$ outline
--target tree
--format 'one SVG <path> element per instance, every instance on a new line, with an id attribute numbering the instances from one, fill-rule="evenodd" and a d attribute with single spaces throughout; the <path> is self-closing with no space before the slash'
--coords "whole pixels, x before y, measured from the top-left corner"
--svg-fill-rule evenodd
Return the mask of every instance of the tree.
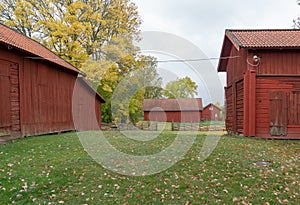
<path id="1" fill-rule="evenodd" d="M 215 104 L 216 107 L 221 108 L 221 104 L 218 100 Z"/>
<path id="2" fill-rule="evenodd" d="M 194 82 L 188 77 L 184 77 L 186 78 L 182 78 L 175 80 L 177 81 L 172 81 L 168 83 L 167 84 L 165 88 L 165 94 L 164 92 L 165 97 L 170 98 L 195 98 L 193 97 L 199 93 L 197 91 L 198 87 L 195 82 Z"/>
<path id="3" fill-rule="evenodd" d="M 294 26 L 294 28 L 299 29 L 300 29 L 300 17 L 298 17 L 298 18 L 293 20 Z M 296 1 L 299 6 L 300 4 L 300 0 L 298 0 Z"/>
<path id="4" fill-rule="evenodd" d="M 144 98 L 158 98 L 162 96 L 162 91 L 161 84 L 162 86 L 162 81 L 161 77 L 157 74 L 156 69 L 157 66 L 154 58 L 146 56 L 142 56 L 139 60 L 135 66 L 139 68 L 124 77 L 120 82 L 118 82 L 112 97 L 111 108 L 115 115 L 114 120 L 118 123 L 126 123 L 130 122 L 135 123 L 143 116 L 142 106 Z"/>
<path id="5" fill-rule="evenodd" d="M 109 123 L 112 119 L 111 112 L 111 98 L 116 88 L 121 81 L 132 72 L 136 70 L 151 66 L 155 66 L 155 60 L 139 54 L 139 49 L 134 45 L 134 41 L 139 41 L 139 28 L 141 20 L 138 14 L 136 5 L 130 0 L 27 0 L 0 0 L 0 22 L 1 22 L 13 28 L 27 36 L 35 39 L 67 61 L 85 72 L 89 81 L 95 86 L 100 94 L 106 99 L 107 103 L 102 106 L 102 120 Z M 148 95 L 156 96 L 159 92 L 159 88 L 145 88 L 141 96 Z M 134 113 L 135 106 L 132 104 L 130 112 Z M 142 98 L 140 97 L 137 102 L 140 106 Z M 153 76 L 157 74 L 152 68 Z"/>
<path id="6" fill-rule="evenodd" d="M 0 22 L 1 22 L 13 28 L 27 36 L 34 38 L 63 58 L 72 64 L 80 68 L 85 61 L 90 57 L 96 60 L 111 59 L 111 53 L 107 52 L 107 45 L 112 45 L 121 39 L 127 39 L 127 45 L 118 50 L 122 49 L 128 53 L 135 52 L 133 41 L 139 39 L 139 26 L 141 22 L 135 4 L 128 0 L 64 0 L 0 0 Z"/>

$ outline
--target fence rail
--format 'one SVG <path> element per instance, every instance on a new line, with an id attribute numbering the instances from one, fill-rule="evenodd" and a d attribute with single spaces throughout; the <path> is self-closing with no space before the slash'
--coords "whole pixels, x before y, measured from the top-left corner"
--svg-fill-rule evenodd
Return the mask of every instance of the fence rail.
<path id="1" fill-rule="evenodd" d="M 213 121 L 209 123 L 206 122 L 205 124 L 201 123 L 197 123 L 191 122 L 193 123 L 183 122 L 185 123 L 173 122 L 168 123 L 162 122 L 158 122 L 150 121 L 152 122 L 144 121 L 136 124 L 136 125 L 124 123 L 115 125 L 110 125 L 108 124 L 102 125 L 102 129 L 105 130 L 135 130 L 156 131 L 160 130 L 171 131 L 222 131 L 226 128 L 225 127 L 224 123 L 220 122 L 215 122 Z"/>

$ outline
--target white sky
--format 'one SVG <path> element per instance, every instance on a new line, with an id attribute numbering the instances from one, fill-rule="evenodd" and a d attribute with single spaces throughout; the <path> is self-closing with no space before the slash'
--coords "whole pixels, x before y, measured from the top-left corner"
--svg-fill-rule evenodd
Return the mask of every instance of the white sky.
<path id="1" fill-rule="evenodd" d="M 263 29 L 286 28 L 293 28 L 293 19 L 297 18 L 300 14 L 300 6 L 297 5 L 296 0 L 218 0 L 134 0 L 138 8 L 142 21 L 141 31 L 152 31 L 167 32 L 178 36 L 191 42 L 204 52 L 205 55 L 210 58 L 215 57 L 219 57 L 224 36 L 225 29 Z M 225 85 L 224 75 L 220 75 L 220 79 L 223 85 Z M 211 61 L 216 70 L 218 61 Z M 171 59 L 169 57 L 164 59 Z"/>

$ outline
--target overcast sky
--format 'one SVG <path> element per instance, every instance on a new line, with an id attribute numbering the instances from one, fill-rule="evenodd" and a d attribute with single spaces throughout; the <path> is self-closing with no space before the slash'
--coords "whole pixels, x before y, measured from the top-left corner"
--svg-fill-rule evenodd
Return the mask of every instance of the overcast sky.
<path id="1" fill-rule="evenodd" d="M 142 21 L 141 31 L 152 31 L 167 32 L 176 35 L 189 41 L 201 49 L 208 58 L 219 57 L 224 36 L 225 29 L 264 29 L 287 28 L 293 28 L 293 19 L 297 18 L 300 14 L 300 6 L 297 5 L 296 0 L 218 0 L 135 0 L 138 10 L 143 22 Z M 219 61 L 215 60 L 211 62 L 216 70 L 217 62 Z M 224 80 L 224 76 L 220 76 L 223 85 L 225 84 Z"/>
<path id="2" fill-rule="evenodd" d="M 143 22 L 141 27 L 142 31 L 161 31 L 175 34 L 187 39 L 198 46 L 210 57 L 214 57 L 219 56 L 225 29 L 254 29 L 293 28 L 293 19 L 297 18 L 300 13 L 300 6 L 297 5 L 296 0 L 208 0 L 135 0 L 138 10 Z"/>

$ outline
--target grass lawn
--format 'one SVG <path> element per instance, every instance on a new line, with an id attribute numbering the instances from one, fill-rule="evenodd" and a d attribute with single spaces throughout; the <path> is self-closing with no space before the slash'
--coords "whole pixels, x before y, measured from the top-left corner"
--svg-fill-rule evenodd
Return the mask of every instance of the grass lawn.
<path id="1" fill-rule="evenodd" d="M 200 162 L 198 158 L 199 152 L 206 137 L 199 133 L 194 144 L 183 159 L 167 170 L 148 176 L 129 176 L 117 174 L 104 168 L 93 160 L 84 150 L 76 134 L 71 132 L 66 134 L 34 137 L 17 140 L 4 145 L 0 145 L 0 204 L 300 204 L 300 141 L 270 140 L 236 137 L 222 137 L 213 153 L 204 161 Z M 158 137 L 148 142 L 141 142 L 128 139 L 115 132 L 105 132 L 110 143 L 123 152 L 138 155 L 146 155 L 158 152 L 163 148 L 171 144 L 177 135 L 168 131 Z M 254 162 L 269 162 L 268 166 L 255 165 Z M 93 132 L 88 132 L 87 135 L 93 135 Z"/>

